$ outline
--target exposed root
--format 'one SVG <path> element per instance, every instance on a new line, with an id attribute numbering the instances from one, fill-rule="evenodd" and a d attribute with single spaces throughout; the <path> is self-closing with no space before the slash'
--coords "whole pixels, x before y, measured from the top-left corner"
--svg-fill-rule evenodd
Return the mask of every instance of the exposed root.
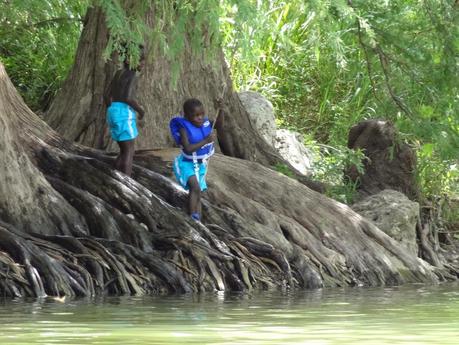
<path id="1" fill-rule="evenodd" d="M 302 184 L 256 163 L 217 155 L 212 158 L 208 177 L 209 190 L 203 197 L 203 224 L 195 223 L 185 212 L 187 194 L 170 179 L 170 162 L 145 154 L 137 158 L 132 179 L 113 169 L 113 156 L 65 141 L 26 107 L 0 64 L 0 127 L 4 129 L 0 138 L 0 167 L 4 177 L 0 186 L 0 296 L 88 296 L 98 294 L 141 294 L 177 291 L 246 290 L 265 288 L 311 288 L 331 286 L 400 284 L 406 282 L 433 282 L 449 278 L 449 268 L 444 266 L 433 267 L 412 255 L 404 252 L 398 243 L 359 216 L 349 208 L 313 191 Z M 231 152 L 241 157 L 257 158 L 254 152 Z M 229 128 L 243 128 L 229 116 Z M 264 161 L 277 162 L 277 157 L 265 157 Z M 254 147 L 246 141 L 239 149 Z M 252 137 L 237 136 L 244 141 Z"/>
<path id="2" fill-rule="evenodd" d="M 286 198 L 278 200 L 278 190 L 258 189 L 260 197 L 248 188 L 241 189 L 227 181 L 230 190 L 219 182 L 211 187 L 214 191 L 203 199 L 204 224 L 192 222 L 185 213 L 186 193 L 163 174 L 167 163 L 154 159 L 148 161 L 144 156 L 142 162 L 149 167 L 134 166 L 134 179 L 128 178 L 111 168 L 112 157 L 93 151 L 66 152 L 52 147 L 43 147 L 36 155 L 39 167 L 51 185 L 77 212 L 84 222 L 72 235 L 47 235 L 36 233 L 25 233 L 6 223 L 0 224 L 0 292 L 7 296 L 85 296 L 99 294 L 142 294 L 178 291 L 183 292 L 218 290 L 232 290 L 243 291 L 251 289 L 338 286 L 361 284 L 370 285 L 397 284 L 407 281 L 433 281 L 446 278 L 443 270 L 435 271 L 402 252 L 395 242 L 377 229 L 360 220 L 353 222 L 354 212 L 330 209 L 331 214 L 351 221 L 334 220 L 324 213 L 315 213 L 311 207 L 299 204 L 286 209 L 282 204 Z M 317 194 L 299 196 L 292 194 L 295 188 L 307 189 L 299 184 L 291 187 L 286 179 L 286 188 L 290 191 L 289 200 L 305 200 L 314 202 L 321 212 L 336 205 Z M 221 180 L 225 180 L 227 172 L 216 164 Z M 348 231 L 339 231 L 339 226 L 355 229 L 351 237 Z M 56 217 L 55 223 L 66 222 Z M 360 248 L 367 248 L 367 253 Z"/>

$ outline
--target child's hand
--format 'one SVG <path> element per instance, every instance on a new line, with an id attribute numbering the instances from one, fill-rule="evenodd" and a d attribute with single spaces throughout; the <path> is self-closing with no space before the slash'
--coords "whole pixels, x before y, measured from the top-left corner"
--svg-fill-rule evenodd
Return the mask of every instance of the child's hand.
<path id="1" fill-rule="evenodd" d="M 142 120 L 144 118 L 145 114 L 145 110 L 142 108 L 141 107 L 138 111 L 139 119 Z"/>
<path id="2" fill-rule="evenodd" d="M 227 103 L 223 100 L 224 99 L 220 97 L 214 100 L 214 106 L 217 110 L 219 109 L 223 109 L 225 107 L 225 103 Z"/>
<path id="3" fill-rule="evenodd" d="M 139 117 L 138 121 L 137 119 L 137 124 L 139 128 L 143 128 L 145 125 L 145 119 L 143 117 Z"/>
<path id="4" fill-rule="evenodd" d="M 205 139 L 206 141 L 206 143 L 211 143 L 216 141 L 217 139 L 215 132 L 211 132 L 211 134 Z"/>

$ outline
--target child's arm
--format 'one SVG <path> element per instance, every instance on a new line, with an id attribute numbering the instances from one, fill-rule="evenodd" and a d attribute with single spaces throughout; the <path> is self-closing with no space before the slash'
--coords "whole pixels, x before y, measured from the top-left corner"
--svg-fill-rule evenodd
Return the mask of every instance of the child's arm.
<path id="1" fill-rule="evenodd" d="M 218 130 L 216 131 L 221 131 L 223 127 L 224 121 L 224 117 L 225 112 L 224 109 L 226 104 L 222 97 L 214 100 L 214 105 L 218 111 L 217 116 L 213 124 L 212 123 L 212 128 L 216 128 Z"/>
<path id="2" fill-rule="evenodd" d="M 213 128 L 214 128 L 219 132 L 222 130 L 224 122 L 225 117 L 225 113 L 224 110 L 220 108 L 218 111 L 217 117 L 216 117 L 214 125 L 213 123 Z"/>
<path id="3" fill-rule="evenodd" d="M 203 146 L 212 142 L 215 141 L 215 137 L 214 133 L 212 133 L 207 137 L 203 140 L 199 142 L 194 144 L 190 144 L 188 138 L 186 131 L 184 128 L 180 128 L 181 141 L 183 149 L 184 149 L 185 153 L 190 154 L 191 154 L 199 149 Z"/>
<path id="4" fill-rule="evenodd" d="M 141 119 L 144 117 L 145 113 L 144 109 L 140 106 L 136 100 L 130 99 L 129 98 L 124 101 L 124 102 L 133 108 L 139 115 L 139 119 Z"/>

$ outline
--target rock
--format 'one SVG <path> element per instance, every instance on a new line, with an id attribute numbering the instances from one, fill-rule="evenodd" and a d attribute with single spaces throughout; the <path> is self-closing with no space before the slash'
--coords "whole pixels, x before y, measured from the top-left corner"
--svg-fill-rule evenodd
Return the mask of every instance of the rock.
<path id="1" fill-rule="evenodd" d="M 254 127 L 267 142 L 272 146 L 273 146 L 276 133 L 276 126 L 274 112 L 272 103 L 259 93 L 251 91 L 245 91 L 238 94 L 241 101 L 248 113 L 251 122 Z"/>
<path id="2" fill-rule="evenodd" d="M 245 91 L 238 94 L 242 103 L 248 112 L 251 122 L 255 128 L 264 139 L 279 152 L 279 154 L 301 173 L 305 175 L 310 175 L 312 171 L 312 153 L 304 146 L 302 137 L 299 133 L 284 129 L 277 129 L 275 121 L 274 111 L 271 102 L 259 93 L 251 91 Z"/>
<path id="3" fill-rule="evenodd" d="M 394 190 L 387 189 L 366 198 L 353 205 L 352 209 L 375 224 L 380 229 L 403 245 L 412 255 L 417 255 L 418 249 L 416 238 L 416 224 L 418 220 L 420 211 L 418 203 L 410 200 L 402 193 Z"/>
<path id="4" fill-rule="evenodd" d="M 276 135 L 274 143 L 274 146 L 281 156 L 300 172 L 305 175 L 309 175 L 312 173 L 312 169 L 313 153 L 305 147 L 303 143 L 303 139 L 302 135 L 296 132 L 285 129 L 276 129 Z"/>

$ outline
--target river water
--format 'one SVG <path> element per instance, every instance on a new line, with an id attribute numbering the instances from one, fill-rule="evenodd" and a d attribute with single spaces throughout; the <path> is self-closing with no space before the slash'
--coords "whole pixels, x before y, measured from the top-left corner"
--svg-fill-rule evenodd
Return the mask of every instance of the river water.
<path id="1" fill-rule="evenodd" d="M 145 297 L 118 297 L 57 301 L 52 299 L 36 300 L 0 300 L 0 344 L 137 344 L 232 344 L 308 344 L 315 345 L 338 344 L 459 344 L 459 283 L 434 286 L 417 285 L 388 288 L 363 288 L 329 289 L 289 293 L 275 292 L 261 292 L 249 294 L 230 294 L 210 293 L 198 295 L 184 295 Z"/>

